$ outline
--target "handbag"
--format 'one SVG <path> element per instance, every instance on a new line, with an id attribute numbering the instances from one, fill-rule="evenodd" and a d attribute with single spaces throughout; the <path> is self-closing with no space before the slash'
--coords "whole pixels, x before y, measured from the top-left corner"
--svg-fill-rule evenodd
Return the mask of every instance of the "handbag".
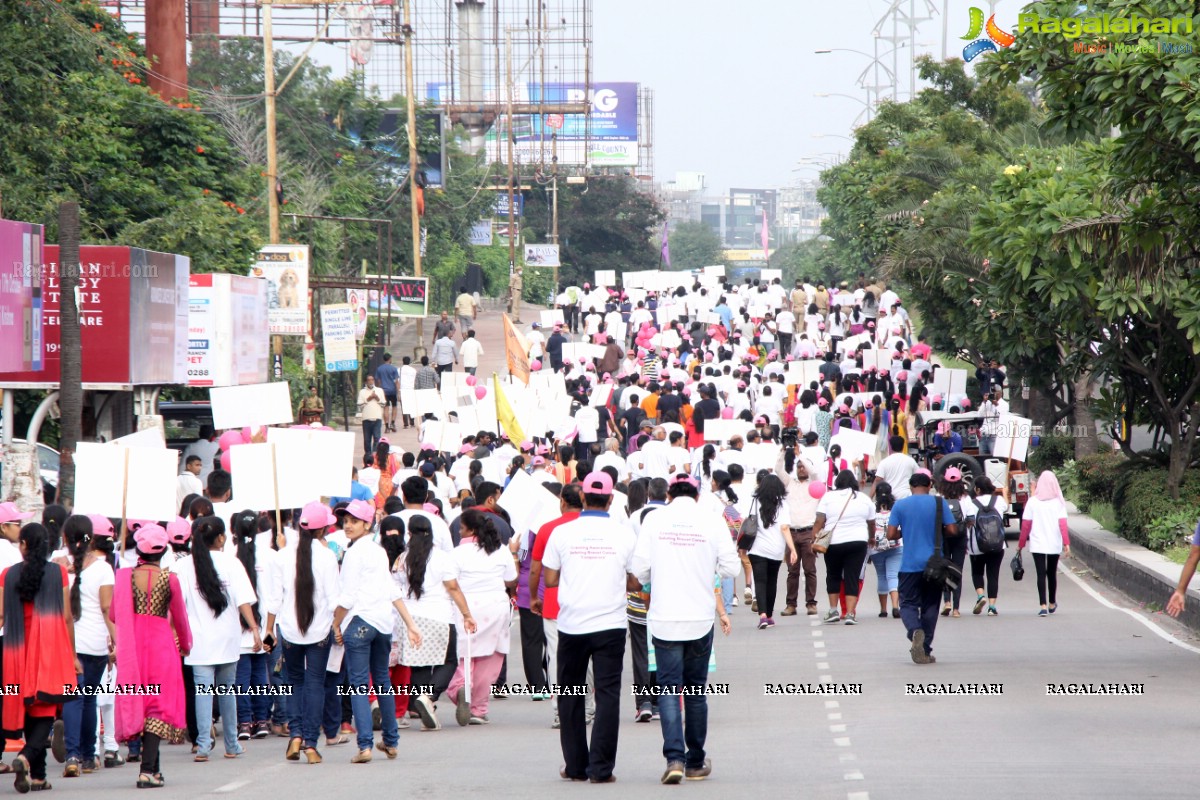
<path id="1" fill-rule="evenodd" d="M 924 579 L 929 582 L 953 591 L 960 586 L 962 575 L 962 569 L 943 556 L 943 521 L 942 510 L 944 501 L 937 496 L 935 518 L 936 537 L 934 553 L 930 557 L 923 572 Z"/>
<path id="2" fill-rule="evenodd" d="M 1022 552 L 1019 548 L 1010 563 L 1013 579 L 1015 581 L 1021 581 L 1025 573 L 1023 565 Z"/>
<path id="3" fill-rule="evenodd" d="M 748 552 L 753 546 L 758 534 L 759 524 L 757 512 L 758 499 L 756 494 L 747 515 L 742 521 L 736 544 L 737 549 Z"/>
<path id="4" fill-rule="evenodd" d="M 833 526 L 823 527 L 822 531 L 813 541 L 812 548 L 815 553 L 822 554 L 827 553 L 832 534 L 832 530 L 839 524 L 854 493 L 851 491 L 847 498 L 843 508 Z"/>

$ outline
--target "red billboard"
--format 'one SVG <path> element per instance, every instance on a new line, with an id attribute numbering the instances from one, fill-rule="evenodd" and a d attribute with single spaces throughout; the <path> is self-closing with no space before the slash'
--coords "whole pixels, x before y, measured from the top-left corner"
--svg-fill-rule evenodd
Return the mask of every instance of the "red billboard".
<path id="1" fill-rule="evenodd" d="M 186 382 L 187 314 L 187 286 L 190 261 L 185 257 L 128 247 L 87 245 L 80 247 L 80 273 L 77 301 L 81 331 L 83 384 L 86 389 L 122 389 L 137 384 L 159 385 Z M 41 388 L 57 386 L 60 378 L 60 324 L 61 294 L 58 271 L 59 246 L 46 244 L 41 284 L 44 306 L 45 361 L 42 371 L 0 372 L 0 386 L 12 388 Z"/>

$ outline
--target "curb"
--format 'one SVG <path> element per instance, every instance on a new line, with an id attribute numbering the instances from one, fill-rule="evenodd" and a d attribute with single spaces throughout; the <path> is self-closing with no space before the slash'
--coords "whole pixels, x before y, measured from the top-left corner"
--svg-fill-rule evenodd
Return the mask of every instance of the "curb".
<path id="1" fill-rule="evenodd" d="M 1071 538 L 1072 554 L 1104 582 L 1140 603 L 1157 605 L 1163 607 L 1176 586 L 1182 572 L 1182 565 L 1174 563 L 1159 554 L 1129 542 L 1103 528 L 1091 518 L 1079 513 L 1072 504 L 1068 503 L 1069 512 L 1068 525 Z M 1184 610 L 1176 620 L 1192 631 L 1200 634 L 1200 590 L 1189 587 Z"/>

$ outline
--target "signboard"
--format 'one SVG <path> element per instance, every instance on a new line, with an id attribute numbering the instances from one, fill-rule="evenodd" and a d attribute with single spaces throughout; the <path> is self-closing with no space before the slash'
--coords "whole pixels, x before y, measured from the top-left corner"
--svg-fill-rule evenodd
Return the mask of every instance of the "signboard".
<path id="1" fill-rule="evenodd" d="M 509 216 L 509 196 L 506 190 L 503 192 L 497 192 L 495 202 L 493 208 L 493 212 L 496 217 L 507 219 Z M 520 193 L 514 193 L 514 209 L 513 216 L 518 218 L 522 216 L 524 208 L 524 196 Z"/>
<path id="2" fill-rule="evenodd" d="M 367 307 L 370 314 L 386 315 L 390 306 L 392 316 L 411 317 L 423 317 L 428 315 L 428 277 L 389 277 L 380 275 L 366 275 L 366 279 L 378 282 L 382 288 L 369 290 L 367 296 Z"/>
<path id="3" fill-rule="evenodd" d="M 480 221 L 473 225 L 469 234 L 469 244 L 473 246 L 491 246 L 493 242 L 492 220 L 485 219 Z"/>
<path id="4" fill-rule="evenodd" d="M 227 386 L 260 383 L 266 379 L 269 353 L 269 337 L 267 321 L 267 285 L 264 280 L 236 275 L 203 273 L 190 276 L 188 298 L 187 381 L 189 386 Z"/>
<path id="5" fill-rule="evenodd" d="M 268 245 L 261 249 L 250 272 L 251 277 L 265 278 L 268 282 L 268 316 L 269 332 L 273 335 L 306 335 L 309 330 L 307 308 L 309 265 L 309 249 L 307 245 Z"/>
<path id="6" fill-rule="evenodd" d="M 289 387 L 285 381 L 231 387 L 214 387 L 209 390 L 214 429 L 224 430 L 292 423 L 293 417 Z"/>
<path id="7" fill-rule="evenodd" d="M 356 338 L 360 340 L 366 338 L 368 317 L 367 302 L 367 291 L 360 289 L 346 289 L 347 302 L 353 310 L 356 323 Z"/>
<path id="8" fill-rule="evenodd" d="M 559 255 L 559 244 L 525 244 L 524 249 L 524 261 L 527 266 L 554 267 L 560 266 Z"/>
<path id="9" fill-rule="evenodd" d="M 0 339 L 0 372 L 35 372 L 43 369 L 44 353 L 42 302 L 42 267 L 43 229 L 41 225 L 5 220 L 0 220 L 0 327 L 5 333 Z"/>
<path id="10" fill-rule="evenodd" d="M 595 273 L 595 281 L 597 286 L 608 288 L 616 287 L 617 283 L 616 274 L 616 270 L 597 270 Z"/>
<path id="11" fill-rule="evenodd" d="M 546 127 L 557 131 L 563 127 L 565 119 L 564 115 L 558 114 L 550 114 L 546 116 L 545 123 Z"/>
<path id="12" fill-rule="evenodd" d="M 356 322 L 353 308 L 348 304 L 328 304 L 320 307 L 325 372 L 355 371 L 358 367 L 356 340 Z"/>
<path id="13" fill-rule="evenodd" d="M 80 273 L 77 300 L 81 329 L 83 389 L 91 390 L 116 390 L 139 384 L 162 385 L 187 382 L 187 285 L 190 262 L 186 257 L 156 253 L 129 247 L 84 245 L 80 249 Z M 42 314 L 45 354 L 42 371 L 0 372 L 0 385 L 10 388 L 56 388 L 60 377 L 60 286 L 58 274 L 58 245 L 44 246 L 44 268 L 41 274 Z"/>
<path id="14" fill-rule="evenodd" d="M 76 466 L 76 484 L 75 507 L 81 511 L 120 519 L 124 510 L 127 519 L 147 519 L 161 521 L 174 519 L 177 511 L 176 496 L 179 452 L 173 449 L 141 446 L 127 447 L 96 443 L 80 442 L 74 455 Z"/>

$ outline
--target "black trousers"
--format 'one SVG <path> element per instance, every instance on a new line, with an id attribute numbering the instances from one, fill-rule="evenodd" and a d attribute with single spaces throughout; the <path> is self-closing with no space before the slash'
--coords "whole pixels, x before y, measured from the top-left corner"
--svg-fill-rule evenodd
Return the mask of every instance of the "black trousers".
<path id="1" fill-rule="evenodd" d="M 55 720 L 52 716 L 42 717 L 31 716 L 27 714 L 25 718 L 24 733 L 25 743 L 19 754 L 25 757 L 30 766 L 30 777 L 35 780 L 45 780 L 46 774 L 47 750 L 49 746 L 49 738 Z"/>
<path id="2" fill-rule="evenodd" d="M 826 589 L 828 594 L 837 594 L 844 590 L 846 597 L 858 597 L 860 578 L 867 553 L 867 541 L 854 541 L 829 546 L 825 555 L 826 573 Z"/>
<path id="3" fill-rule="evenodd" d="M 1056 605 L 1057 575 L 1057 567 L 1060 556 L 1055 554 L 1032 553 L 1035 566 L 1037 585 L 1040 605 Z"/>
<path id="4" fill-rule="evenodd" d="M 966 536 L 960 535 L 943 539 L 943 555 L 961 569 L 965 563 L 967 548 Z M 959 587 L 952 592 L 948 589 L 943 589 L 943 603 L 951 603 L 953 609 L 958 611 L 960 602 L 962 586 L 962 581 L 959 581 Z"/>
<path id="5" fill-rule="evenodd" d="M 198 739 L 198 727 L 194 702 L 186 702 L 185 706 L 188 742 L 195 744 Z M 182 668 L 185 696 L 190 698 L 195 696 L 194 676 L 192 667 L 184 662 Z"/>
<path id="6" fill-rule="evenodd" d="M 647 686 L 656 684 L 656 673 L 649 671 L 647 625 L 628 621 L 633 677 L 633 685 L 638 686 Z M 659 698 L 655 695 L 647 695 L 639 694 L 634 697 L 635 713 L 645 703 L 650 703 L 653 710 L 657 710 Z"/>
<path id="7" fill-rule="evenodd" d="M 585 696 L 581 694 L 561 694 L 557 701 L 561 725 L 560 740 L 565 762 L 565 772 L 568 777 L 605 780 L 612 775 L 617 751 L 619 727 L 619 708 L 626 634 L 622 628 L 583 634 L 570 634 L 559 631 L 557 660 L 559 684 L 564 687 L 581 687 L 586 684 L 588 663 L 592 665 L 595 685 L 596 707 L 590 747 L 587 738 L 585 704 Z"/>
<path id="8" fill-rule="evenodd" d="M 749 554 L 754 582 L 754 588 L 759 614 L 772 619 L 777 593 L 778 577 L 782 561 Z"/>
<path id="9" fill-rule="evenodd" d="M 548 654 L 546 648 L 545 631 L 542 616 L 533 613 L 529 608 L 519 608 L 522 660 L 527 684 L 535 687 L 534 691 L 548 692 L 547 679 Z"/>
<path id="10" fill-rule="evenodd" d="M 985 572 L 986 574 L 986 597 L 990 599 L 998 598 L 998 587 L 1000 571 L 1006 551 L 997 552 L 970 556 L 973 584 L 978 592 L 983 592 L 985 588 Z"/>

